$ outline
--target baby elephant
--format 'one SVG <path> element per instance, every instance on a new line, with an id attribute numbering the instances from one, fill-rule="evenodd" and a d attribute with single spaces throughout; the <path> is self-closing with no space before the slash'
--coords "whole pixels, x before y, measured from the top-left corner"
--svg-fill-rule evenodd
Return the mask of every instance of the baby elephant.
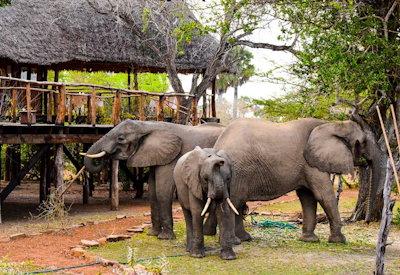
<path id="1" fill-rule="evenodd" d="M 186 250 L 194 257 L 205 257 L 203 226 L 203 218 L 208 209 L 216 212 L 220 232 L 221 258 L 229 260 L 237 258 L 232 248 L 234 236 L 228 225 L 232 223 L 234 216 L 231 211 L 238 215 L 238 212 L 229 199 L 229 186 L 231 178 L 231 163 L 228 157 L 224 151 L 210 148 L 201 149 L 198 145 L 195 149 L 187 153 L 180 158 L 177 163 L 174 170 L 174 178 L 177 189 L 178 196 L 185 218 L 187 239 Z"/>

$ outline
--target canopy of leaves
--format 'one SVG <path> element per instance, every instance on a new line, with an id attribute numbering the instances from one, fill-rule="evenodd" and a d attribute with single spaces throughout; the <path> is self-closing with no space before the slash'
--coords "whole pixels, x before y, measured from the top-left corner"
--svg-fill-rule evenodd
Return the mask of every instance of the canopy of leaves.
<path id="1" fill-rule="evenodd" d="M 315 103 L 314 105 L 324 105 L 327 100 L 331 98 L 331 104 L 338 103 L 354 107 L 362 114 L 368 116 L 375 111 L 373 107 L 377 104 L 387 108 L 389 102 L 394 102 L 398 96 L 395 89 L 400 83 L 400 54 L 399 32 L 400 22 L 398 16 L 398 6 L 392 1 L 379 1 L 380 4 L 374 3 L 378 1 L 328 1 L 302 0 L 275 2 L 276 16 L 290 23 L 288 28 L 285 24 L 282 32 L 289 36 L 296 34 L 300 37 L 300 49 L 297 53 L 298 60 L 291 68 L 291 72 L 304 82 L 301 92 L 308 96 L 298 98 L 300 104 L 304 98 Z M 277 103 L 281 102 L 288 99 L 279 99 Z M 304 108 L 311 105 L 313 104 L 304 104 Z M 394 4 L 395 9 L 390 12 Z"/>
<path id="2" fill-rule="evenodd" d="M 10 4 L 11 1 L 9 0 L 0 0 L 0 7 L 2 7 Z"/>

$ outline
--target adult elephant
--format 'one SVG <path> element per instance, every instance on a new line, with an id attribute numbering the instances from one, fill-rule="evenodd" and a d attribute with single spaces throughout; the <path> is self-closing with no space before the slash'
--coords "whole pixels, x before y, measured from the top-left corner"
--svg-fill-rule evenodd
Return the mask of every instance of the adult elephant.
<path id="1" fill-rule="evenodd" d="M 330 178 L 330 173 L 344 174 L 352 172 L 355 165 L 372 165 L 372 177 L 380 173 L 379 164 L 375 163 L 378 159 L 379 149 L 371 136 L 366 134 L 358 124 L 352 121 L 336 122 L 331 123 L 315 119 L 301 119 L 285 123 L 276 123 L 253 119 L 243 119 L 232 122 L 224 131 L 218 139 L 214 148 L 220 150 L 224 150 L 233 163 L 233 173 L 230 188 L 230 197 L 237 209 L 243 209 L 246 201 L 271 200 L 279 197 L 291 191 L 296 190 L 303 208 L 303 231 L 301 239 L 305 241 L 319 241 L 315 234 L 317 202 L 321 204 L 328 218 L 330 225 L 330 242 L 345 242 L 345 238 L 341 231 L 341 222 L 335 195 Z M 244 229 L 242 217 L 232 217 L 236 236 L 243 240 L 250 240 L 251 236 Z M 372 192 L 377 191 L 372 187 Z"/>
<path id="2" fill-rule="evenodd" d="M 152 171 L 149 180 L 152 228 L 149 234 L 157 236 L 161 239 L 170 239 L 175 238 L 173 231 L 172 204 L 175 187 L 174 188 L 173 173 L 176 162 L 180 156 L 193 149 L 197 146 L 204 147 L 213 147 L 218 137 L 224 128 L 220 125 L 215 123 L 196 126 L 191 126 L 162 122 L 139 121 L 131 120 L 125 120 L 115 127 L 90 147 L 84 159 L 84 163 L 87 170 L 93 173 L 99 172 L 103 166 L 105 158 L 110 158 L 118 160 L 127 160 L 127 167 L 152 167 Z"/>

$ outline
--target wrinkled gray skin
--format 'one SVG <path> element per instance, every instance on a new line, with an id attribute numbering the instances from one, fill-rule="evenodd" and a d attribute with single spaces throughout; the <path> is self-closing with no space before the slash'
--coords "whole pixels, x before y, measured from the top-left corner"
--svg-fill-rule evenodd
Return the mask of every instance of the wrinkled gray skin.
<path id="1" fill-rule="evenodd" d="M 229 260 L 235 258 L 235 254 L 230 243 L 233 237 L 226 234 L 233 231 L 226 230 L 230 223 L 226 218 L 226 214 L 232 211 L 227 204 L 226 199 L 229 198 L 229 187 L 231 176 L 231 162 L 222 150 L 218 151 L 214 149 L 197 147 L 192 151 L 188 152 L 179 159 L 174 170 L 174 178 L 179 200 L 185 217 L 187 241 L 186 248 L 192 257 L 205 257 L 204 244 L 203 221 L 201 214 L 208 198 L 212 198 L 210 208 L 212 212 L 217 212 L 217 219 L 220 229 L 221 258 Z"/>
<path id="2" fill-rule="evenodd" d="M 356 165 L 367 164 L 372 166 L 372 177 L 380 171 L 377 163 L 379 150 L 374 140 L 367 136 L 358 124 L 352 121 L 330 123 L 315 119 L 301 119 L 285 123 L 275 123 L 254 119 L 242 119 L 233 122 L 226 128 L 217 141 L 214 148 L 218 150 L 224 150 L 231 160 L 233 165 L 233 171 L 230 192 L 231 199 L 237 209 L 243 209 L 246 201 L 271 200 L 279 197 L 291 191 L 296 190 L 303 208 L 303 229 L 301 240 L 313 242 L 319 240 L 315 234 L 317 201 L 322 206 L 328 218 L 330 225 L 330 242 L 345 243 L 345 238 L 341 231 L 341 221 L 332 184 L 330 180 L 330 173 L 343 174 L 351 173 Z M 242 217 L 231 215 L 231 221 L 235 221 L 235 234 L 243 241 L 252 239 L 250 235 L 244 229 Z M 371 190 L 377 190 L 373 185 Z M 365 162 L 360 162 L 363 157 Z"/>
<path id="3" fill-rule="evenodd" d="M 196 145 L 203 147 L 212 147 L 220 134 L 224 128 L 217 124 L 205 124 L 198 126 L 189 126 L 163 122 L 138 121 L 132 120 L 125 120 L 115 127 L 108 133 L 90 147 L 87 154 L 94 154 L 104 151 L 108 154 L 102 158 L 109 158 L 121 160 L 127 160 L 127 167 L 152 167 L 153 171 L 149 179 L 152 227 L 149 235 L 154 235 L 161 239 L 170 239 L 175 238 L 173 231 L 172 206 L 173 196 L 175 188 L 173 178 L 173 170 L 177 160 L 185 153 L 194 149 Z M 84 163 L 88 171 L 95 173 L 100 171 L 103 166 L 103 160 L 95 160 L 85 157 Z"/>

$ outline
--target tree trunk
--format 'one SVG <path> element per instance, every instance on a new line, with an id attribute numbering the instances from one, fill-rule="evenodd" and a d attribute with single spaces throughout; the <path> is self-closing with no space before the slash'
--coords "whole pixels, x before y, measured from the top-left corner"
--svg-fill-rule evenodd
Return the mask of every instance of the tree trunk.
<path id="1" fill-rule="evenodd" d="M 236 119 L 238 116 L 238 107 L 237 109 L 238 101 L 238 86 L 236 85 L 235 84 L 234 91 L 233 108 L 233 119 Z"/>

